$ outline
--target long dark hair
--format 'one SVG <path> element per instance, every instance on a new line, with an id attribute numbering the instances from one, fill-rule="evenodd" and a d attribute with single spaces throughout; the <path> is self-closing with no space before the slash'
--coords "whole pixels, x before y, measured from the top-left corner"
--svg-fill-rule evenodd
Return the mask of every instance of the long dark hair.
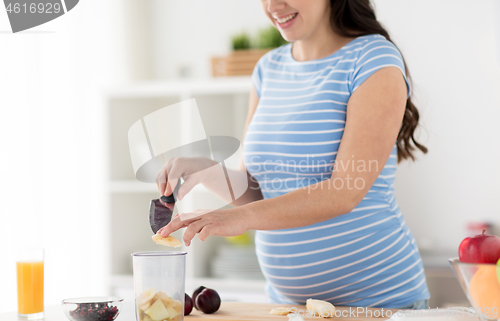
<path id="1" fill-rule="evenodd" d="M 331 24 L 334 31 L 339 34 L 346 37 L 354 37 L 372 34 L 379 34 L 385 37 L 387 40 L 392 42 L 388 33 L 377 20 L 374 10 L 371 4 L 370 0 L 330 0 L 331 8 Z M 416 147 L 425 154 L 429 150 L 424 146 L 415 140 L 414 133 L 418 125 L 419 117 L 419 111 L 408 97 L 402 124 L 397 138 L 398 162 L 410 158 L 415 159 L 414 152 Z M 404 64 L 408 81 L 410 81 L 409 72 L 403 59 Z"/>

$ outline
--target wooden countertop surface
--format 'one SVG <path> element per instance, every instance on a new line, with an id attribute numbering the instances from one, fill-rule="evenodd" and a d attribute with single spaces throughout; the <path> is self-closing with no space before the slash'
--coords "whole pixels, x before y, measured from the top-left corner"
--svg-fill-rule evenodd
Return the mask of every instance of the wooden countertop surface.
<path id="1" fill-rule="evenodd" d="M 314 320 L 318 321 L 327 319 L 315 317 L 306 317 L 306 307 L 298 305 L 294 306 L 290 305 L 250 303 L 223 302 L 219 311 L 213 314 L 203 314 L 202 312 L 195 310 L 188 316 L 184 318 L 187 321 L 211 321 L 215 320 L 228 321 L 277 320 L 288 321 L 287 316 L 271 315 L 269 313 L 271 309 L 279 307 L 296 307 L 298 311 L 302 311 L 305 320 Z M 336 307 L 337 315 L 333 320 L 368 321 L 378 319 L 379 321 L 387 319 L 399 310 L 390 309 L 362 308 L 357 312 L 357 308 L 351 307 Z M 69 321 L 64 314 L 61 305 L 45 306 L 45 317 L 42 321 Z M 122 307 L 122 311 L 115 321 L 137 321 L 133 309 Z M 9 312 L 7 313 L 0 313 L 0 321 L 18 321 L 17 312 Z"/>
<path id="2" fill-rule="evenodd" d="M 184 318 L 187 321 L 211 321 L 215 320 L 236 321 L 267 320 L 277 320 L 288 321 L 287 315 L 270 315 L 269 313 L 273 308 L 284 307 L 296 308 L 297 313 L 301 314 L 305 320 L 324 320 L 326 319 L 310 316 L 309 318 L 307 315 L 306 307 L 301 305 L 293 305 L 248 303 L 223 302 L 219 311 L 213 314 L 204 314 L 199 311 L 195 310 L 188 316 Z M 362 308 L 350 307 L 336 307 L 336 314 L 334 317 L 335 320 L 364 321 L 379 319 L 385 320 L 389 318 L 399 310 L 395 309 Z"/>

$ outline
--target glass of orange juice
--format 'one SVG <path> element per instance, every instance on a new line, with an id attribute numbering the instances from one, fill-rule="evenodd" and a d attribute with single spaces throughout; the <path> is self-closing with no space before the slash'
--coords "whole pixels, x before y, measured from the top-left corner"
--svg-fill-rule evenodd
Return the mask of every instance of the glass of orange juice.
<path id="1" fill-rule="evenodd" d="M 39 248 L 34 249 L 20 249 L 17 262 L 17 277 L 18 299 L 18 312 L 19 318 L 28 319 L 42 319 L 44 315 L 44 250 Z"/>

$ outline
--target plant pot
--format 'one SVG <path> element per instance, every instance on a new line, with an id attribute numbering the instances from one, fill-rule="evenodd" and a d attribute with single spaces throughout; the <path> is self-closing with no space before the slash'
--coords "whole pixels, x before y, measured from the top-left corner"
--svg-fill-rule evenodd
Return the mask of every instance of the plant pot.
<path id="1" fill-rule="evenodd" d="M 272 49 L 252 49 L 248 50 L 239 50 L 231 52 L 228 56 L 222 57 L 211 57 L 212 73 L 214 77 L 229 76 L 236 76 L 251 75 L 255 66 L 260 58 L 266 53 Z"/>

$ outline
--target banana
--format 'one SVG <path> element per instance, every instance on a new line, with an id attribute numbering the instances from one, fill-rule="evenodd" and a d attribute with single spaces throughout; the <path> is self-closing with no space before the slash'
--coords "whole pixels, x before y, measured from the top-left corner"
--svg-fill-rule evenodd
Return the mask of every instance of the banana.
<path id="1" fill-rule="evenodd" d="M 269 312 L 269 314 L 274 315 L 287 315 L 293 311 L 289 308 L 281 307 L 273 309 Z"/>
<path id="2" fill-rule="evenodd" d="M 156 234 L 152 236 L 153 241 L 158 244 L 166 246 L 175 247 L 180 247 L 183 245 L 182 244 L 179 240 L 172 236 L 169 236 L 165 238 L 162 238 L 160 234 Z"/>
<path id="3" fill-rule="evenodd" d="M 329 318 L 334 316 L 335 314 L 335 308 L 331 303 L 321 300 L 310 299 L 306 300 L 306 306 L 307 310 L 311 311 L 315 317 L 317 315 L 324 318 Z"/>

